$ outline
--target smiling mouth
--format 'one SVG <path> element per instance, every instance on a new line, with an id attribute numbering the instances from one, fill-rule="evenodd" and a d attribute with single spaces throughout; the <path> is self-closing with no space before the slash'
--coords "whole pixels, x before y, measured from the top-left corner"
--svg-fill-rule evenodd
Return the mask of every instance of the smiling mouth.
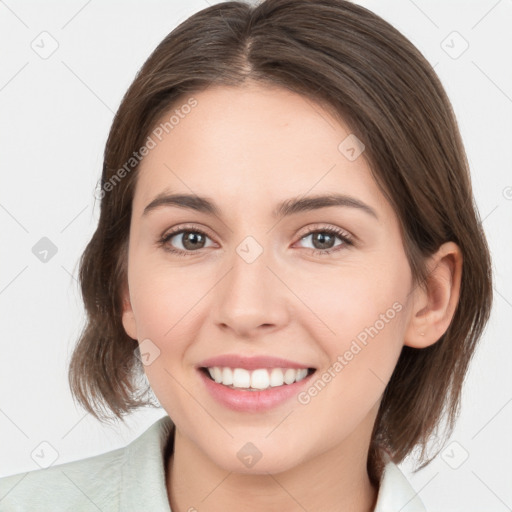
<path id="1" fill-rule="evenodd" d="M 200 370 L 210 379 L 217 383 L 232 389 L 251 391 L 263 391 L 267 389 L 272 388 L 287 386 L 301 381 L 316 371 L 314 368 L 261 368 L 253 370 L 248 370 L 244 368 L 219 367 L 201 367 Z"/>

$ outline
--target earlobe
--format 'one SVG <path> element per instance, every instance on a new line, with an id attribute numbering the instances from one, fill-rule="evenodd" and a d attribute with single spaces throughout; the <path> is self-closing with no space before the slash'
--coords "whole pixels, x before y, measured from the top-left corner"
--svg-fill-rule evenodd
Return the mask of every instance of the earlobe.
<path id="1" fill-rule="evenodd" d="M 424 348 L 437 342 L 447 330 L 453 318 L 459 300 L 463 258 L 459 246 L 453 242 L 447 242 L 440 247 L 436 253 L 432 255 L 428 263 L 429 272 L 423 286 L 416 285 L 413 300 L 414 307 L 405 336 L 404 344 L 414 348 Z"/>
<path id="2" fill-rule="evenodd" d="M 137 332 L 135 318 L 130 299 L 128 287 L 125 287 L 122 294 L 123 300 L 123 305 L 122 320 L 123 326 L 127 335 L 133 339 L 137 340 Z"/>

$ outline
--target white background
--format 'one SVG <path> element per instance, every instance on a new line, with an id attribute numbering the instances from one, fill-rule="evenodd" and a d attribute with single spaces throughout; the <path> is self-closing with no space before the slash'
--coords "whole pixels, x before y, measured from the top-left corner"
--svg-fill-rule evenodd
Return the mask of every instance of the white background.
<path id="1" fill-rule="evenodd" d="M 92 194 L 100 176 L 103 150 L 114 112 L 140 66 L 163 37 L 191 14 L 208 6 L 206 1 L 107 2 L 76 0 L 64 2 L 45 2 L 8 0 L 0 2 L 0 43 L 2 49 L 0 71 L 0 153 L 1 157 L 0 220 L 2 232 L 0 278 L 1 343 L 0 376 L 0 477 L 39 468 L 30 455 L 43 440 L 53 445 L 58 455 L 57 464 L 102 453 L 126 445 L 166 412 L 161 409 L 140 411 L 115 428 L 104 426 L 74 406 L 67 383 L 67 364 L 84 319 L 76 278 L 78 259 L 93 232 L 99 214 Z M 495 278 L 495 304 L 490 322 L 473 361 L 464 392 L 462 412 L 454 434 L 439 457 L 425 469 L 413 474 L 412 458 L 400 466 L 430 511 L 504 511 L 512 509 L 511 441 L 512 397 L 510 318 L 512 314 L 512 281 L 509 263 L 512 259 L 512 30 L 512 0 L 449 1 L 357 1 L 385 18 L 406 35 L 435 67 L 453 103 L 470 161 L 475 196 L 492 253 Z M 57 254 L 44 264 L 32 252 L 32 248 L 42 237 L 47 237 L 57 246 Z M 56 51 L 44 60 L 30 46 L 43 43 L 46 49 L 58 43 Z"/>

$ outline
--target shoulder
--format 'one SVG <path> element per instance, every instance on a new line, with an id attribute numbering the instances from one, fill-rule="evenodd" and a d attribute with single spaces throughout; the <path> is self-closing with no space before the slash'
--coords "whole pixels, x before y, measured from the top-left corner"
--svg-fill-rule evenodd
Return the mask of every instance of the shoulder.
<path id="1" fill-rule="evenodd" d="M 99 455 L 46 468 L 0 478 L 0 510 L 12 512 L 35 510 L 62 511 L 108 511 L 131 510 L 133 503 L 131 493 L 144 493 L 144 484 L 137 475 L 143 474 L 154 491 L 156 486 L 163 504 L 168 503 L 165 489 L 164 467 L 162 455 L 164 446 L 170 432 L 171 423 L 169 417 L 163 417 L 155 423 L 140 436 L 127 446 Z M 150 501 L 146 501 L 146 505 L 155 502 L 149 497 Z M 124 507 L 122 503 L 130 503 L 129 507 Z"/>
<path id="2" fill-rule="evenodd" d="M 35 470 L 6 477 L 0 479 L 0 509 L 12 511 L 31 510 L 40 510 L 43 505 L 50 510 L 71 510 L 73 506 L 78 510 L 106 510 L 115 509 L 115 494 L 111 491 L 119 487 L 119 469 L 122 465 L 126 451 L 126 447 L 88 458 L 58 465 L 43 469 Z"/>
<path id="3" fill-rule="evenodd" d="M 404 512 L 426 512 L 426 509 L 418 494 L 409 482 L 398 466 L 387 456 L 386 462 L 380 482 L 376 506 L 373 512 L 393 512 L 397 511 Z"/>

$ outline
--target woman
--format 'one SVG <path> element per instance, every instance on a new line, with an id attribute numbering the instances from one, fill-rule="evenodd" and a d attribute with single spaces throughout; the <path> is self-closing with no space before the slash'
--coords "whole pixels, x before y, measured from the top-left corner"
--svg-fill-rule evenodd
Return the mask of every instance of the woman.
<path id="1" fill-rule="evenodd" d="M 100 420 L 105 406 L 117 419 L 145 403 L 136 381 L 143 371 L 167 415 L 127 447 L 91 458 L 0 480 L 5 509 L 148 510 L 304 510 L 399 511 L 425 510 L 422 502 L 395 465 L 418 446 L 425 464 L 427 440 L 444 417 L 453 428 L 466 369 L 490 313 L 492 290 L 489 253 L 472 195 L 467 161 L 450 103 L 432 68 L 408 40 L 375 14 L 343 0 L 267 0 L 255 6 L 237 2 L 220 3 L 195 14 L 170 33 L 144 64 L 119 107 L 107 142 L 100 190 L 101 212 L 98 227 L 82 258 L 80 277 L 88 321 L 71 361 L 70 383 L 78 401 Z"/>

